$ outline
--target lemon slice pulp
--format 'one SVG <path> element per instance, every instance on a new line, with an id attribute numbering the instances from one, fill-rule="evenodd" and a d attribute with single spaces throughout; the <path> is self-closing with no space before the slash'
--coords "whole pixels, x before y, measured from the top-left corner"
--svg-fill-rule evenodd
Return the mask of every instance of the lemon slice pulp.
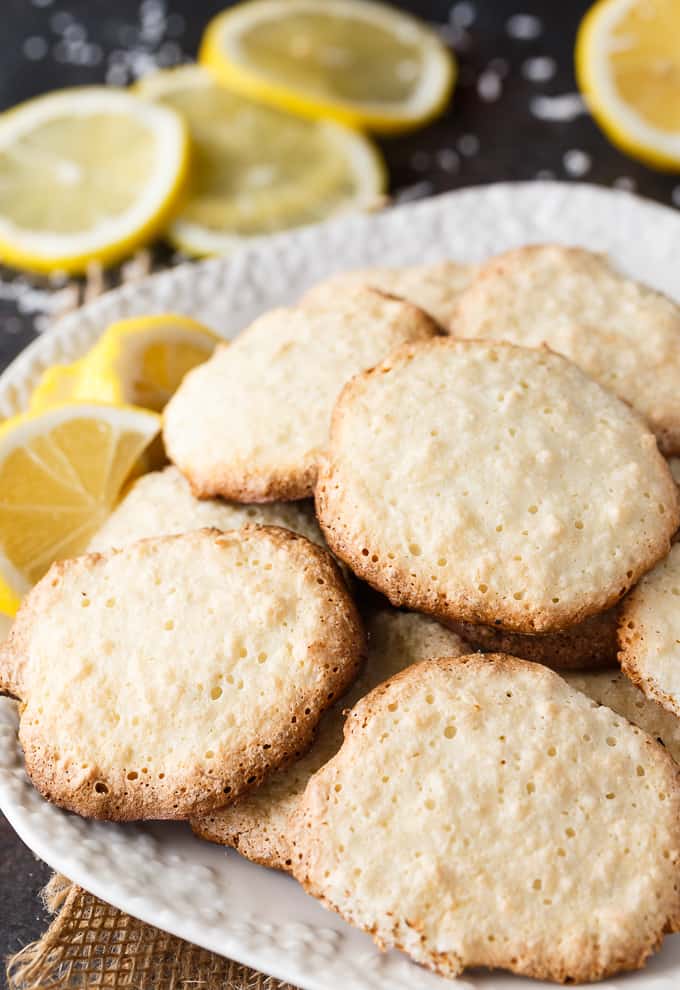
<path id="1" fill-rule="evenodd" d="M 339 211 L 376 205 L 384 189 L 385 173 L 378 152 L 368 140 L 355 132 L 331 123 L 304 120 L 257 103 L 229 91 L 217 84 L 206 70 L 190 66 L 151 74 L 137 85 L 143 95 L 169 105 L 185 117 L 192 139 L 193 166 L 188 192 L 180 212 L 167 231 L 170 239 L 189 254 L 202 255 L 228 253 L 247 238 L 319 221 Z"/>
<path id="2" fill-rule="evenodd" d="M 56 407 L 41 414 L 29 413 L 11 418 L 0 425 L 0 612 L 14 615 L 22 595 L 43 575 L 54 560 L 79 554 L 110 512 L 122 487 L 142 453 L 160 431 L 160 417 L 155 413 L 130 407 L 117 407 L 93 403 L 75 403 Z"/>
<path id="3" fill-rule="evenodd" d="M 443 110 L 453 86 L 456 70 L 454 58 L 426 24 L 389 6 L 367 0 L 248 0 L 218 15 L 207 27 L 200 49 L 200 59 L 222 82 L 235 90 L 290 111 L 314 117 L 330 117 L 340 122 L 384 133 L 402 131 L 423 123 Z"/>
<path id="4" fill-rule="evenodd" d="M 674 170 L 680 169 L 680 4 L 675 0 L 600 0 L 588 13 L 580 26 L 576 46 L 576 68 L 579 85 L 594 117 L 614 144 L 633 156 L 657 167 Z"/>
<path id="5" fill-rule="evenodd" d="M 169 108 L 149 103 L 128 92 L 104 87 L 85 87 L 58 91 L 26 102 L 0 116 L 0 261 L 41 272 L 60 270 L 73 273 L 83 272 L 93 259 L 107 264 L 121 258 L 154 236 L 174 209 L 186 173 L 188 141 L 182 119 Z"/>

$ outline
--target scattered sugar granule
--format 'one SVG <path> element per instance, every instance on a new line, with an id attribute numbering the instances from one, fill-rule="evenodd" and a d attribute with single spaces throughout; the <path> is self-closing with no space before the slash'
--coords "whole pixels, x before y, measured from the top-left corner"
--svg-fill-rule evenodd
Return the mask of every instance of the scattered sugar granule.
<path id="1" fill-rule="evenodd" d="M 533 15 L 522 13 L 518 13 L 511 16 L 506 23 L 506 30 L 508 35 L 512 38 L 518 40 L 532 40 L 538 38 L 542 32 L 542 24 L 539 18 Z"/>
<path id="2" fill-rule="evenodd" d="M 591 158 L 589 154 L 579 149 L 571 149 L 564 154 L 563 159 L 564 168 L 567 174 L 573 177 L 581 177 L 589 172 L 591 165 Z"/>

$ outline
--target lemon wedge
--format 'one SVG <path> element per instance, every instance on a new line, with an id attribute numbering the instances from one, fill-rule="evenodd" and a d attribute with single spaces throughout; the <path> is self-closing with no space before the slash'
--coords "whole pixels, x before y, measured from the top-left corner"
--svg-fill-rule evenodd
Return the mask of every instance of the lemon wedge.
<path id="1" fill-rule="evenodd" d="M 102 87 L 87 87 L 62 90 L 34 99 L 0 115 L 0 261 L 39 272 L 59 271 L 82 273 L 93 259 L 106 265 L 122 258 L 152 238 L 166 223 L 177 202 L 187 168 L 188 141 L 182 119 L 170 109 L 145 101 L 126 91 Z"/>
<path id="2" fill-rule="evenodd" d="M 330 122 L 312 122 L 256 103 L 219 86 L 208 72 L 194 65 L 150 74 L 137 84 L 138 91 L 147 98 L 157 100 L 180 112 L 185 117 L 192 140 L 193 164 L 189 188 L 180 212 L 167 231 L 169 239 L 189 254 L 198 256 L 230 253 L 247 238 L 320 221 L 338 212 L 375 206 L 380 202 L 385 186 L 385 171 L 377 150 L 365 137 Z"/>
<path id="3" fill-rule="evenodd" d="M 578 31 L 575 56 L 578 83 L 594 117 L 613 143 L 632 156 L 661 169 L 680 170 L 680 3 L 676 0 L 600 0 L 586 15 Z"/>
<path id="4" fill-rule="evenodd" d="M 202 39 L 199 60 L 232 90 L 297 114 L 313 117 L 326 117 L 351 126 L 388 134 L 408 130 L 438 115 L 446 106 L 456 77 L 455 59 L 433 31 L 420 21 L 387 5 L 361 0 L 248 0 L 218 15 L 209 24 Z"/>
<path id="5" fill-rule="evenodd" d="M 94 403 L 74 403 L 56 407 L 41 414 L 28 413 L 11 418 L 0 425 L 0 612 L 14 615 L 22 595 L 43 575 L 54 560 L 72 556 L 83 551 L 92 535 L 108 515 L 124 484 L 143 452 L 160 431 L 160 417 L 152 412 L 131 407 L 118 407 Z"/>

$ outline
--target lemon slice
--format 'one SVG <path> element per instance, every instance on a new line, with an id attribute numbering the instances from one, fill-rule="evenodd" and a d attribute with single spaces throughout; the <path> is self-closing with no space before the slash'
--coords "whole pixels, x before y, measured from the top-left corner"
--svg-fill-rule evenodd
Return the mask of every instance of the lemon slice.
<path id="1" fill-rule="evenodd" d="M 180 315 L 166 314 L 132 318 L 114 323 L 108 328 L 95 346 L 78 364 L 76 375 L 76 396 L 80 398 L 140 406 L 157 411 L 161 411 L 187 372 L 210 356 L 220 338 L 197 321 Z"/>
<path id="2" fill-rule="evenodd" d="M 146 242 L 163 227 L 176 204 L 187 168 L 188 141 L 182 119 L 168 108 L 153 104 L 125 91 L 100 86 L 62 90 L 26 102 L 0 116 L 0 261 L 39 272 L 58 270 L 74 273 L 83 272 L 90 261 L 113 263 Z"/>
<path id="3" fill-rule="evenodd" d="M 218 15 L 208 24 L 201 45 L 199 58 L 226 86 L 253 98 L 305 116 L 330 118 L 348 125 L 384 133 L 402 132 L 433 118 L 445 108 L 455 80 L 456 68 L 454 58 L 432 31 L 416 19 L 383 4 L 357 0 L 248 0 Z"/>
<path id="4" fill-rule="evenodd" d="M 656 167 L 674 170 L 680 169 L 680 3 L 676 0 L 602 0 L 589 10 L 579 29 L 576 47 L 576 67 L 578 83 L 593 115 L 612 142 L 630 155 Z"/>
<path id="5" fill-rule="evenodd" d="M 197 321 L 176 313 L 128 318 L 110 325 L 97 343 L 83 358 L 70 364 L 57 364 L 45 370 L 31 396 L 29 408 L 34 412 L 41 412 L 58 404 L 78 400 L 95 401 L 136 406 L 161 411 L 188 371 L 208 358 L 221 338 Z"/>
<path id="6" fill-rule="evenodd" d="M 110 512 L 124 483 L 144 450 L 160 431 L 160 417 L 155 413 L 130 407 L 116 407 L 94 403 L 75 403 L 60 406 L 38 415 L 29 413 L 12 418 L 0 425 L 0 612 L 14 615 L 21 596 L 44 574 L 53 561 L 82 552 L 93 534 Z"/>
<path id="7" fill-rule="evenodd" d="M 385 185 L 385 171 L 376 149 L 365 137 L 330 122 L 313 122 L 255 103 L 218 85 L 207 71 L 193 65 L 151 74 L 136 85 L 143 96 L 166 103 L 185 117 L 192 139 L 193 164 L 189 188 L 180 213 L 170 226 L 167 235 L 178 247 L 192 255 L 225 254 L 242 244 L 244 239 L 322 220 L 340 211 L 374 206 L 380 201 Z"/>

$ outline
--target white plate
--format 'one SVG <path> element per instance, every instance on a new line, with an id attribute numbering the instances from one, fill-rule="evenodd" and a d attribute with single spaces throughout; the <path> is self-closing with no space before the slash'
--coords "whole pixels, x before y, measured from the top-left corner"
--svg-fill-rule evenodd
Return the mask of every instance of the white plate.
<path id="1" fill-rule="evenodd" d="M 608 251 L 624 269 L 672 295 L 679 296 L 680 214 L 621 192 L 551 182 L 483 187 L 457 192 L 374 216 L 346 218 L 325 226 L 270 238 L 232 258 L 182 267 L 110 293 L 62 320 L 56 328 L 34 342 L 0 378 L 0 416 L 22 409 L 40 371 L 50 363 L 78 358 L 111 320 L 135 314 L 174 310 L 195 316 L 230 337 L 259 312 L 292 299 L 323 276 L 337 270 L 370 264 L 413 263 L 445 257 L 474 261 L 505 248 L 527 242 L 558 241 Z M 0 807 L 23 840 L 47 863 L 104 900 L 153 925 L 309 990 L 443 990 L 452 984 L 412 964 L 397 951 L 380 954 L 367 936 L 354 930 L 303 893 L 292 879 L 246 862 L 236 854 L 195 839 L 185 824 L 118 825 L 85 821 L 45 803 L 28 783 L 16 737 L 14 703 L 0 699 Z M 676 990 L 680 984 L 680 935 L 674 935 L 643 972 L 605 982 L 607 990 Z M 489 990 L 538 990 L 549 985 L 501 974 L 473 972 L 457 982 L 457 986 Z M 400 865 L 385 862 L 386 873 Z"/>

